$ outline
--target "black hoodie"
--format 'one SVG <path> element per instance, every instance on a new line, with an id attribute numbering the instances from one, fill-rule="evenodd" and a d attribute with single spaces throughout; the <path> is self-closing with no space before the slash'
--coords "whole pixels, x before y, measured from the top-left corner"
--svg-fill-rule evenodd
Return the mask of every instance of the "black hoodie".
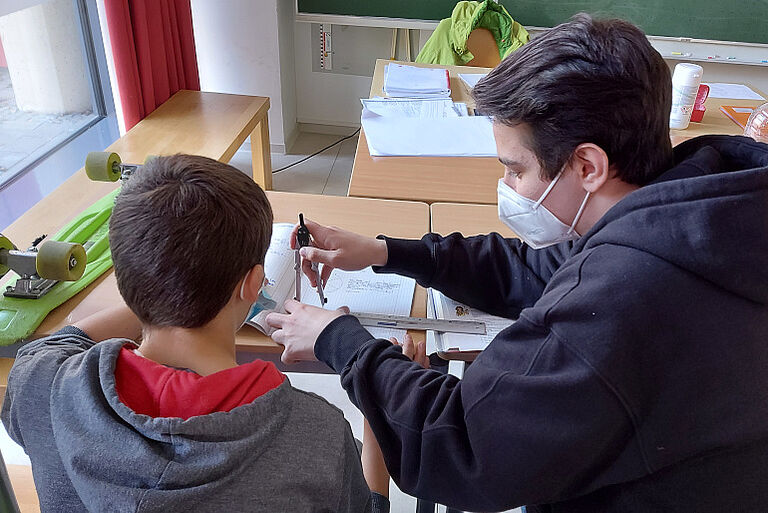
<path id="1" fill-rule="evenodd" d="M 678 512 L 768 511 L 768 174 L 768 146 L 742 137 L 708 136 L 687 141 L 675 149 L 675 166 L 654 182 L 624 197 L 580 240 L 536 251 L 497 234 L 475 237 L 426 235 L 419 241 L 387 239 L 389 262 L 377 271 L 402 273 L 478 309 L 519 320 L 499 334 L 460 379 L 418 367 L 387 341 L 375 340 L 351 315 L 337 319 L 318 337 L 315 354 L 341 374 L 342 384 L 370 422 L 394 479 L 405 492 L 467 510 L 501 510 L 528 503 L 530 512 Z"/>

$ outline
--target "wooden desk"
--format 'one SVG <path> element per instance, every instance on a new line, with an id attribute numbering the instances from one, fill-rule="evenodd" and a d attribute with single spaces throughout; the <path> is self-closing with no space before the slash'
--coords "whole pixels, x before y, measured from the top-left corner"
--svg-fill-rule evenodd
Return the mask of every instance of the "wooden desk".
<path id="1" fill-rule="evenodd" d="M 446 202 L 496 203 L 496 182 L 504 174 L 503 166 L 494 157 L 373 157 L 369 154 L 365 133 L 361 131 L 356 152 L 348 194 L 354 196 L 423 201 L 430 203 L 441 201 Z M 453 101 L 466 102 L 470 109 L 475 106 L 469 89 L 458 76 L 459 73 L 487 73 L 491 69 L 465 66 L 445 66 L 415 63 L 402 63 L 420 67 L 447 68 L 449 71 Z M 376 63 L 371 89 L 370 96 L 383 96 L 384 68 L 391 61 L 379 59 Z"/>
<path id="2" fill-rule="evenodd" d="M 398 237 L 417 238 L 429 231 L 429 208 L 425 203 L 314 195 L 268 191 L 267 195 L 273 208 L 275 222 L 296 222 L 300 211 L 308 218 L 323 224 L 339 226 L 363 234 L 373 236 L 383 233 Z M 36 331 L 35 336 L 46 336 L 109 305 L 119 304 L 123 301 L 117 289 L 114 273 L 111 269 L 93 284 L 53 311 L 48 316 Z M 244 326 L 237 335 L 237 350 L 269 354 L 280 354 L 283 348 L 251 326 Z M 426 315 L 426 291 L 417 285 L 412 308 L 412 315 L 422 317 Z M 423 332 L 419 335 L 423 340 Z"/>
<path id="3" fill-rule="evenodd" d="M 692 122 L 686 130 L 670 130 L 670 137 L 674 146 L 684 141 L 698 136 L 715 134 L 738 135 L 742 135 L 743 129 L 720 111 L 720 107 L 724 105 L 750 107 L 754 108 L 764 103 L 763 101 L 708 98 L 705 104 L 706 110 L 702 121 L 697 123 Z M 762 96 L 768 98 L 767 96 L 754 87 L 748 86 Z"/>
<path id="4" fill-rule="evenodd" d="M 457 203 L 433 203 L 430 207 L 431 231 L 444 236 L 457 231 L 467 237 L 497 232 L 506 237 L 516 237 L 515 233 L 500 221 L 496 205 L 461 204 Z"/>
<path id="5" fill-rule="evenodd" d="M 178 92 L 105 150 L 119 153 L 125 163 L 142 163 L 147 155 L 166 155 L 178 153 L 187 153 L 205 156 L 227 163 L 247 137 L 252 136 L 254 178 L 262 187 L 271 188 L 271 161 L 267 125 L 267 112 L 269 108 L 269 98 L 185 91 Z M 97 200 L 118 187 L 117 183 L 92 182 L 87 177 L 83 168 L 35 205 L 16 221 L 1 232 L 19 247 L 27 247 L 35 237 L 43 233 L 52 234 Z"/>
<path id="6" fill-rule="evenodd" d="M 496 204 L 496 183 L 503 175 L 503 166 L 494 158 L 446 157 L 372 157 L 369 153 L 365 134 L 361 131 L 356 152 L 348 194 L 352 196 L 373 197 L 422 201 L 429 203 L 442 202 Z M 701 123 L 691 123 L 688 129 L 671 131 L 670 136 L 674 145 L 699 135 L 714 134 L 740 135 L 743 130 L 718 110 L 721 105 L 758 106 L 761 102 L 750 100 L 713 99 L 706 101 L 707 110 Z M 469 89 L 458 77 L 458 73 L 487 73 L 491 69 L 465 66 L 445 66 L 414 63 L 401 63 L 422 67 L 439 67 L 449 69 L 453 101 L 466 102 L 470 108 L 474 106 Z M 384 67 L 392 61 L 378 59 L 376 63 L 370 94 L 372 96 L 383 96 Z"/>

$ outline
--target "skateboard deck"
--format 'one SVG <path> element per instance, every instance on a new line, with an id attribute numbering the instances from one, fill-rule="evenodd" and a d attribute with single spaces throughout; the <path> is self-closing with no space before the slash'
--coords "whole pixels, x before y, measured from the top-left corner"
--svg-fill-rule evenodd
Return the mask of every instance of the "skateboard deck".
<path id="1" fill-rule="evenodd" d="M 112 266 L 112 262 L 108 236 L 108 226 L 115 198 L 121 189 L 118 188 L 93 204 L 51 238 L 53 240 L 83 244 L 86 251 L 87 263 L 83 276 L 75 281 L 60 281 L 45 295 L 37 299 L 25 299 L 5 297 L 0 293 L 0 346 L 9 345 L 29 337 L 51 311 L 81 291 Z M 13 285 L 18 277 L 12 270 L 8 272 L 14 276 L 6 285 Z"/>

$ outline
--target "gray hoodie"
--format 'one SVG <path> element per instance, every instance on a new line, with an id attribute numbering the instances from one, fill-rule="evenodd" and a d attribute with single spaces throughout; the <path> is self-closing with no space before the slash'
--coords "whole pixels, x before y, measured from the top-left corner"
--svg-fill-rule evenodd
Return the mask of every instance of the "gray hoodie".
<path id="1" fill-rule="evenodd" d="M 96 344 L 81 331 L 71 326 L 52 336 L 26 345 L 18 354 L 10 375 L 1 417 L 11 437 L 24 448 L 30 458 L 42 512 L 180 512 L 307 511 L 360 512 L 372 510 L 370 492 L 363 478 L 357 446 L 342 412 L 318 396 L 295 389 L 287 381 L 248 404 L 223 412 L 188 418 L 154 418 L 133 412 L 118 399 L 114 374 L 117 357 L 126 340 L 115 339 Z"/>

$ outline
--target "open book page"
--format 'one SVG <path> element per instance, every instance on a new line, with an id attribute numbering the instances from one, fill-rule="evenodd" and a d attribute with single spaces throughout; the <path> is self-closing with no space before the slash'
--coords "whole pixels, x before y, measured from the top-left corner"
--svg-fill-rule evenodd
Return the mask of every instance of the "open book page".
<path id="1" fill-rule="evenodd" d="M 435 318 L 442 319 L 470 320 L 484 322 L 486 326 L 486 335 L 459 333 L 436 333 L 434 337 L 435 349 L 440 352 L 462 352 L 481 351 L 485 349 L 499 332 L 514 323 L 514 320 L 491 315 L 453 300 L 433 289 L 429 290 L 431 308 Z"/>
<path id="2" fill-rule="evenodd" d="M 345 305 L 354 313 L 372 313 L 406 315 L 410 314 L 415 285 L 414 279 L 395 275 L 374 273 L 370 267 L 359 271 L 349 272 L 334 270 L 324 290 L 328 301 L 324 307 L 328 309 L 336 309 Z M 265 323 L 266 316 L 273 311 L 284 312 L 283 303 L 294 296 L 295 288 L 294 251 L 290 249 L 290 235 L 294 225 L 289 223 L 275 223 L 273 227 L 273 232 L 270 244 L 265 260 L 265 272 L 267 283 L 258 300 L 253 306 L 249 314 L 247 322 L 269 336 L 274 330 Z M 302 302 L 315 306 L 320 306 L 318 293 L 310 284 L 308 278 L 302 274 Z M 406 330 L 382 328 L 370 328 L 369 331 L 376 337 L 384 338 L 395 337 L 401 342 Z"/>
<path id="3" fill-rule="evenodd" d="M 273 331 L 265 323 L 266 315 L 273 311 L 283 311 L 283 305 L 286 300 L 292 298 L 295 290 L 294 252 L 290 247 L 290 235 L 294 226 L 290 223 L 275 223 L 269 248 L 266 255 L 264 264 L 267 283 L 263 289 L 258 301 L 254 305 L 249 314 L 247 324 L 251 325 L 268 335 Z"/>
<path id="4" fill-rule="evenodd" d="M 415 287 L 414 279 L 392 274 L 377 274 L 369 267 L 363 270 L 350 272 L 337 270 L 333 271 L 324 289 L 325 296 L 328 301 L 325 306 L 326 309 L 336 309 L 346 305 L 352 313 L 370 313 L 409 316 Z M 319 297 L 315 289 L 311 287 L 308 279 L 304 274 L 302 286 L 302 302 L 309 305 L 320 306 Z M 378 338 L 396 337 L 401 343 L 406 330 L 398 329 L 365 327 L 371 334 Z"/>

